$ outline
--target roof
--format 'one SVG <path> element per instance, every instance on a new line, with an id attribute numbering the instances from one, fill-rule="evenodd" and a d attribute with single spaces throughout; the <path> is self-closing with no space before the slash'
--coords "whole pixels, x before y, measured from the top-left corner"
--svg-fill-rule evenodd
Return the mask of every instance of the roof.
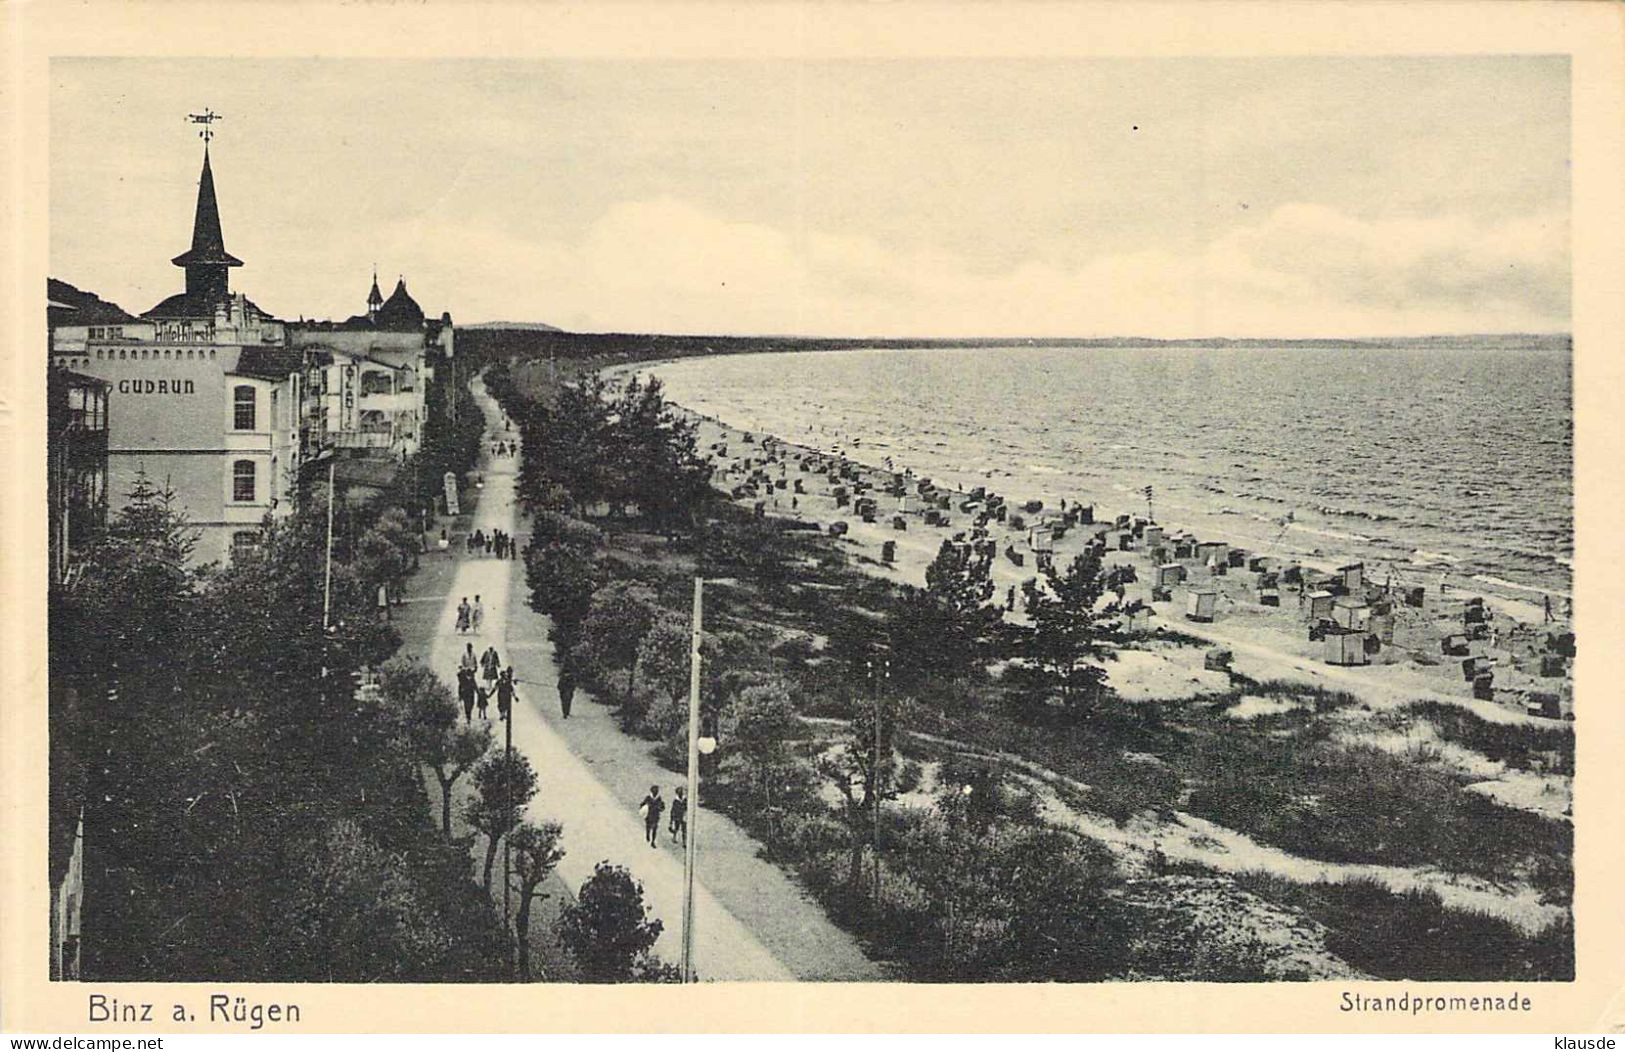
<path id="1" fill-rule="evenodd" d="M 172 259 L 174 265 L 183 267 L 199 265 L 242 266 L 242 262 L 225 251 L 209 154 L 206 146 L 197 200 L 191 249 Z"/>
<path id="2" fill-rule="evenodd" d="M 111 382 L 62 367 L 52 366 L 48 372 L 48 386 L 53 387 L 60 386 L 72 388 L 111 388 Z"/>
<path id="3" fill-rule="evenodd" d="M 117 305 L 75 287 L 59 279 L 47 278 L 48 322 L 52 325 L 115 324 L 136 322 L 141 320 Z"/>
<path id="4" fill-rule="evenodd" d="M 425 317 L 421 308 L 408 292 L 402 278 L 398 282 L 393 292 L 378 310 L 376 323 L 378 328 L 398 331 L 418 329 L 423 326 Z"/>
<path id="5" fill-rule="evenodd" d="M 218 304 L 229 303 L 230 295 L 222 296 L 218 294 L 187 292 L 181 292 L 168 297 L 144 313 L 141 317 L 152 319 L 182 318 L 191 319 L 214 319 Z M 245 305 L 265 318 L 273 317 L 245 297 Z"/>
<path id="6" fill-rule="evenodd" d="M 301 371 L 304 359 L 300 351 L 288 348 L 249 346 L 242 349 L 233 374 L 269 380 L 280 380 L 292 373 Z"/>

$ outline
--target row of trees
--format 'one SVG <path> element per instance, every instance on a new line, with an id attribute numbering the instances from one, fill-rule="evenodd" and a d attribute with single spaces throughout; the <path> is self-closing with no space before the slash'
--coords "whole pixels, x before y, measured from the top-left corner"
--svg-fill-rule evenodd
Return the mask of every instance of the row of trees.
<path id="1" fill-rule="evenodd" d="M 98 688 L 82 722 L 68 733 L 86 774 L 84 975 L 99 979 L 375 980 L 487 979 L 501 963 L 501 931 L 454 850 L 425 829 L 423 787 L 386 707 L 356 687 L 355 672 L 386 657 L 399 642 L 371 602 L 378 584 L 397 577 L 417 546 L 381 508 L 346 505 L 336 509 L 331 631 L 322 631 L 325 500 L 316 500 L 262 529 L 258 551 L 241 554 L 225 569 L 188 567 L 195 535 L 169 492 L 138 476 L 128 503 L 89 552 L 76 588 L 58 595 L 51 615 L 53 673 Z"/>
<path id="2" fill-rule="evenodd" d="M 519 481 L 519 495 L 528 508 L 582 513 L 602 504 L 613 515 L 636 513 L 645 521 L 673 533 L 689 531 L 709 498 L 710 463 L 697 453 L 697 427 L 666 402 L 659 381 L 632 378 L 615 390 L 596 373 L 560 386 L 551 403 L 525 402 L 522 412 L 512 412 L 521 402 L 507 366 L 498 363 L 487 371 L 487 386 L 519 424 L 526 454 Z"/>
<path id="3" fill-rule="evenodd" d="M 441 834 L 453 844 L 452 806 L 454 786 L 467 773 L 474 789 L 465 802 L 462 817 L 471 831 L 486 842 L 480 882 L 485 895 L 491 898 L 496 859 L 505 841 L 511 855 L 516 906 L 514 925 L 518 976 L 532 978 L 531 919 L 535 903 L 544 896 L 543 886 L 565 855 L 561 824 L 526 820 L 525 812 L 539 791 L 539 778 L 523 753 L 494 750 L 489 727 L 462 721 L 452 692 L 426 665 L 414 660 L 397 660 L 381 669 L 380 688 L 410 755 L 434 772 L 441 790 Z M 602 863 L 560 915 L 557 929 L 583 980 L 606 982 L 665 977 L 668 970 L 649 953 L 661 930 L 660 921 L 648 918 L 641 888 L 624 868 Z"/>

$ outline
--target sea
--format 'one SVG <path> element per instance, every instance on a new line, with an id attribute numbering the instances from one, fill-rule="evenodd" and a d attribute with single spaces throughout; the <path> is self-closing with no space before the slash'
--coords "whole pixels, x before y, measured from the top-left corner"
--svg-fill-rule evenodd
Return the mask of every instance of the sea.
<path id="1" fill-rule="evenodd" d="M 979 484 L 1012 499 L 1093 503 L 1101 514 L 1150 512 L 1157 521 L 1266 554 L 1318 563 L 1364 560 L 1369 579 L 1482 584 L 1526 600 L 1571 594 L 1573 553 L 1572 356 L 1566 340 L 1494 338 L 1483 343 L 1310 346 L 1205 345 L 976 347 L 805 351 L 685 359 L 649 367 L 677 403 L 730 424 L 968 489 Z"/>

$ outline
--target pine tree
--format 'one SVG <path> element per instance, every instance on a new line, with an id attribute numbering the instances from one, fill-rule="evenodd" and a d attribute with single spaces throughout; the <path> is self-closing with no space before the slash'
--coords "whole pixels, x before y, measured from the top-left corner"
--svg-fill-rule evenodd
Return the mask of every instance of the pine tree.
<path id="1" fill-rule="evenodd" d="M 1106 645 L 1116 632 L 1117 625 L 1111 616 L 1116 607 L 1099 605 L 1106 588 L 1100 553 L 1092 547 L 1079 554 L 1063 573 L 1047 572 L 1042 585 L 1031 581 L 1025 586 L 1026 606 L 1031 622 L 1026 649 L 1027 657 L 1046 673 L 1049 684 L 1059 690 L 1063 708 L 1075 712 L 1098 701 L 1106 689 L 1107 675 L 1100 662 L 1111 653 Z"/>

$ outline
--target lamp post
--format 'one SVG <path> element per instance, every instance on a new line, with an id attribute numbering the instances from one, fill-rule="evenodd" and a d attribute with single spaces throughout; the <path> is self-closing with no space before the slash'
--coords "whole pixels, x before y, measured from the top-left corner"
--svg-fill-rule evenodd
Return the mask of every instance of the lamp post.
<path id="1" fill-rule="evenodd" d="M 712 754 L 718 745 L 714 733 L 702 734 L 700 709 L 701 659 L 704 578 L 696 576 L 694 582 L 690 663 L 690 696 L 688 729 L 686 838 L 684 860 L 684 893 L 682 949 L 682 982 L 694 982 L 694 888 L 697 857 L 697 820 L 699 809 L 699 756 Z"/>

